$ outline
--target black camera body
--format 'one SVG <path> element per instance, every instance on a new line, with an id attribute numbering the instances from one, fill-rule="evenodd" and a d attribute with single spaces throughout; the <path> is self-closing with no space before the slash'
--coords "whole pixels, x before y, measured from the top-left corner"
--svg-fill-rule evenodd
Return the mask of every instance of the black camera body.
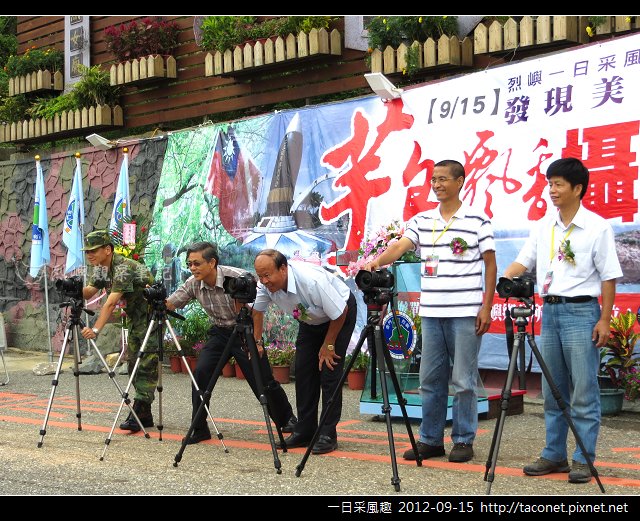
<path id="1" fill-rule="evenodd" d="M 372 304 L 383 305 L 389 303 L 392 299 L 395 280 L 393 275 L 387 268 L 383 268 L 374 271 L 360 270 L 355 277 L 356 286 L 364 293 L 364 300 L 366 304 Z"/>
<path id="2" fill-rule="evenodd" d="M 527 277 L 515 277 L 511 279 L 504 277 L 500 277 L 496 289 L 500 298 L 508 299 L 509 297 L 529 299 L 534 297 L 534 284 L 533 280 Z"/>
<path id="3" fill-rule="evenodd" d="M 143 291 L 143 295 L 146 300 L 150 302 L 164 302 L 167 296 L 166 288 L 164 286 L 162 282 L 155 282 L 152 286 L 146 287 Z"/>
<path id="4" fill-rule="evenodd" d="M 250 303 L 254 301 L 257 295 L 257 282 L 253 276 L 247 272 L 237 277 L 227 276 L 224 277 L 223 286 L 224 292 L 239 302 L 244 303 Z"/>
<path id="5" fill-rule="evenodd" d="M 83 279 L 79 276 L 73 276 L 66 279 L 60 279 L 56 280 L 55 284 L 56 290 L 60 293 L 65 297 L 80 301 L 84 300 L 83 299 Z"/>

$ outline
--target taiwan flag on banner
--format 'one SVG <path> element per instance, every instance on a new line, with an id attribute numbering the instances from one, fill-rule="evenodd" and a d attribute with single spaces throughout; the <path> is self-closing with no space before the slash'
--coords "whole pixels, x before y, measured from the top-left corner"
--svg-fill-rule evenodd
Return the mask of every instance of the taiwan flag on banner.
<path id="1" fill-rule="evenodd" d="M 76 168 L 68 205 L 65 213 L 62 238 L 63 242 L 68 248 L 65 271 L 67 273 L 84 265 L 83 239 L 84 221 L 84 211 L 82 181 L 81 162 L 79 158 L 76 158 Z"/>
<path id="2" fill-rule="evenodd" d="M 130 209 L 129 182 L 128 167 L 128 154 L 125 149 L 116 191 L 113 209 L 109 228 L 112 230 L 119 230 L 121 233 L 123 229 L 123 218 L 131 218 Z"/>
<path id="3" fill-rule="evenodd" d="M 36 166 L 37 174 L 35 192 L 34 213 L 32 231 L 32 247 L 31 254 L 30 275 L 35 278 L 38 274 L 42 266 L 50 264 L 50 256 L 48 224 L 47 210 L 44 183 L 43 174 L 40 161 L 36 159 Z"/>

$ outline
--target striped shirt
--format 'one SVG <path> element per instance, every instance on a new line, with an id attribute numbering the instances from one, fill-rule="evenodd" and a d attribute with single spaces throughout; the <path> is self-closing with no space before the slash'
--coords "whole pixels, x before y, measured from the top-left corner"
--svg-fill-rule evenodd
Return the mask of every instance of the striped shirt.
<path id="1" fill-rule="evenodd" d="M 168 302 L 177 308 L 181 308 L 194 299 L 199 302 L 212 321 L 212 324 L 218 327 L 231 328 L 235 326 L 237 315 L 234 301 L 229 294 L 224 293 L 223 284 L 225 276 L 237 277 L 247 272 L 238 268 L 218 265 L 215 287 L 210 286 L 203 281 L 198 281 L 192 276 L 187 279 L 183 285 L 167 298 Z"/>
<path id="2" fill-rule="evenodd" d="M 483 263 L 482 254 L 488 251 L 495 251 L 495 245 L 491 223 L 487 218 L 463 204 L 456 212 L 448 223 L 444 221 L 438 208 L 421 213 L 416 216 L 407 223 L 404 236 L 413 242 L 422 260 L 421 271 L 421 290 L 419 315 L 425 317 L 459 317 L 476 316 L 482 304 L 483 296 Z M 429 277 L 425 275 L 425 257 L 433 255 L 438 256 L 437 277 Z M 450 245 L 454 238 L 460 238 L 467 242 L 467 249 L 460 255 L 455 255 Z"/>

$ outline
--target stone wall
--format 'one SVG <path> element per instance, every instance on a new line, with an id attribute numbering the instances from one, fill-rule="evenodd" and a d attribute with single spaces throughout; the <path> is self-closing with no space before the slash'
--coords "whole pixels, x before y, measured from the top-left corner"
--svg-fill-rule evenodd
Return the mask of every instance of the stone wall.
<path id="1" fill-rule="evenodd" d="M 64 276 L 67 249 L 62 242 L 62 223 L 69 197 L 76 162 L 73 151 L 46 153 L 36 151 L 33 155 L 14 155 L 11 161 L 0 162 L 0 312 L 4 313 L 8 345 L 31 350 L 48 350 L 47 335 L 51 335 L 53 350 L 59 352 L 64 334 L 64 311 L 59 308 L 60 299 L 55 290 L 54 281 Z M 92 148 L 81 149 L 85 214 L 85 234 L 95 229 L 108 227 L 123 155 L 121 147 L 103 151 Z M 132 216 L 149 216 L 152 212 L 163 163 L 167 139 L 155 139 L 129 142 L 129 169 Z M 37 152 L 40 156 L 44 175 L 49 224 L 51 262 L 47 270 L 50 328 L 47 332 L 44 270 L 35 280 L 29 276 L 31 238 L 36 170 L 34 157 Z M 118 350 L 119 334 L 113 336 L 114 350 Z"/>

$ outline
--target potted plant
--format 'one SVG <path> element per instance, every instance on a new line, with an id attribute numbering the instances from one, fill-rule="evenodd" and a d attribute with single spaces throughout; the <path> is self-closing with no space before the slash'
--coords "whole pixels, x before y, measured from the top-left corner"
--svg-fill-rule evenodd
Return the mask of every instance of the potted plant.
<path id="1" fill-rule="evenodd" d="M 396 50 L 398 55 L 397 66 L 394 71 L 412 77 L 422 66 L 422 44 L 430 39 L 436 41 L 443 35 L 449 36 L 457 34 L 458 24 L 456 16 L 423 16 L 374 16 L 367 26 L 368 44 L 367 64 L 372 67 L 372 71 L 377 72 L 381 68 L 385 50 L 389 47 Z M 405 48 L 402 52 L 398 49 L 404 44 Z"/>
<path id="2" fill-rule="evenodd" d="M 603 414 L 615 414 L 621 410 L 623 397 L 629 400 L 637 399 L 640 387 L 640 353 L 636 353 L 635 350 L 640 334 L 633 329 L 636 321 L 636 314 L 628 311 L 610 319 L 610 337 L 606 345 L 600 350 L 600 389 Z M 608 403 L 611 396 L 616 406 L 609 407 Z"/>
<path id="3" fill-rule="evenodd" d="M 274 378 L 282 384 L 290 382 L 290 368 L 295 355 L 295 343 L 288 341 L 277 341 L 269 345 L 265 345 L 265 348 L 268 359 L 273 371 Z"/>
<path id="4" fill-rule="evenodd" d="M 110 79 L 112 85 L 118 85 L 128 83 L 139 83 L 150 79 L 165 78 L 173 78 L 177 77 L 175 60 L 171 55 L 178 44 L 179 27 L 174 21 L 166 21 L 160 17 L 146 17 L 139 20 L 124 24 L 116 25 L 105 28 L 104 33 L 104 39 L 107 50 L 115 56 L 119 64 L 111 66 Z"/>
<path id="5" fill-rule="evenodd" d="M 356 390 L 360 390 L 364 389 L 365 385 L 366 372 L 369 366 L 370 360 L 370 355 L 366 352 L 361 350 L 356 357 L 352 367 L 347 376 L 347 381 L 349 389 Z M 348 365 L 353 357 L 353 354 L 348 354 L 345 358 L 345 366 Z"/>
<path id="6" fill-rule="evenodd" d="M 227 378 L 235 376 L 236 372 L 235 360 L 232 356 L 226 363 L 222 371 L 222 376 Z"/>
<path id="7" fill-rule="evenodd" d="M 263 70 L 288 60 L 297 60 L 317 57 L 321 55 L 342 55 L 341 38 L 337 30 L 328 32 L 329 27 L 334 18 L 327 16 L 293 16 L 275 17 L 261 20 L 254 16 L 211 16 L 204 19 L 200 28 L 202 35 L 202 47 L 209 52 L 205 58 L 205 76 L 223 75 L 236 76 L 247 72 L 251 73 L 257 68 Z"/>
<path id="8" fill-rule="evenodd" d="M 9 97 L 25 93 L 47 90 L 54 90 L 59 91 L 63 89 L 63 81 L 62 70 L 64 59 L 64 53 L 54 48 L 38 49 L 33 46 L 20 55 L 10 55 L 6 63 L 5 70 L 9 78 Z"/>

